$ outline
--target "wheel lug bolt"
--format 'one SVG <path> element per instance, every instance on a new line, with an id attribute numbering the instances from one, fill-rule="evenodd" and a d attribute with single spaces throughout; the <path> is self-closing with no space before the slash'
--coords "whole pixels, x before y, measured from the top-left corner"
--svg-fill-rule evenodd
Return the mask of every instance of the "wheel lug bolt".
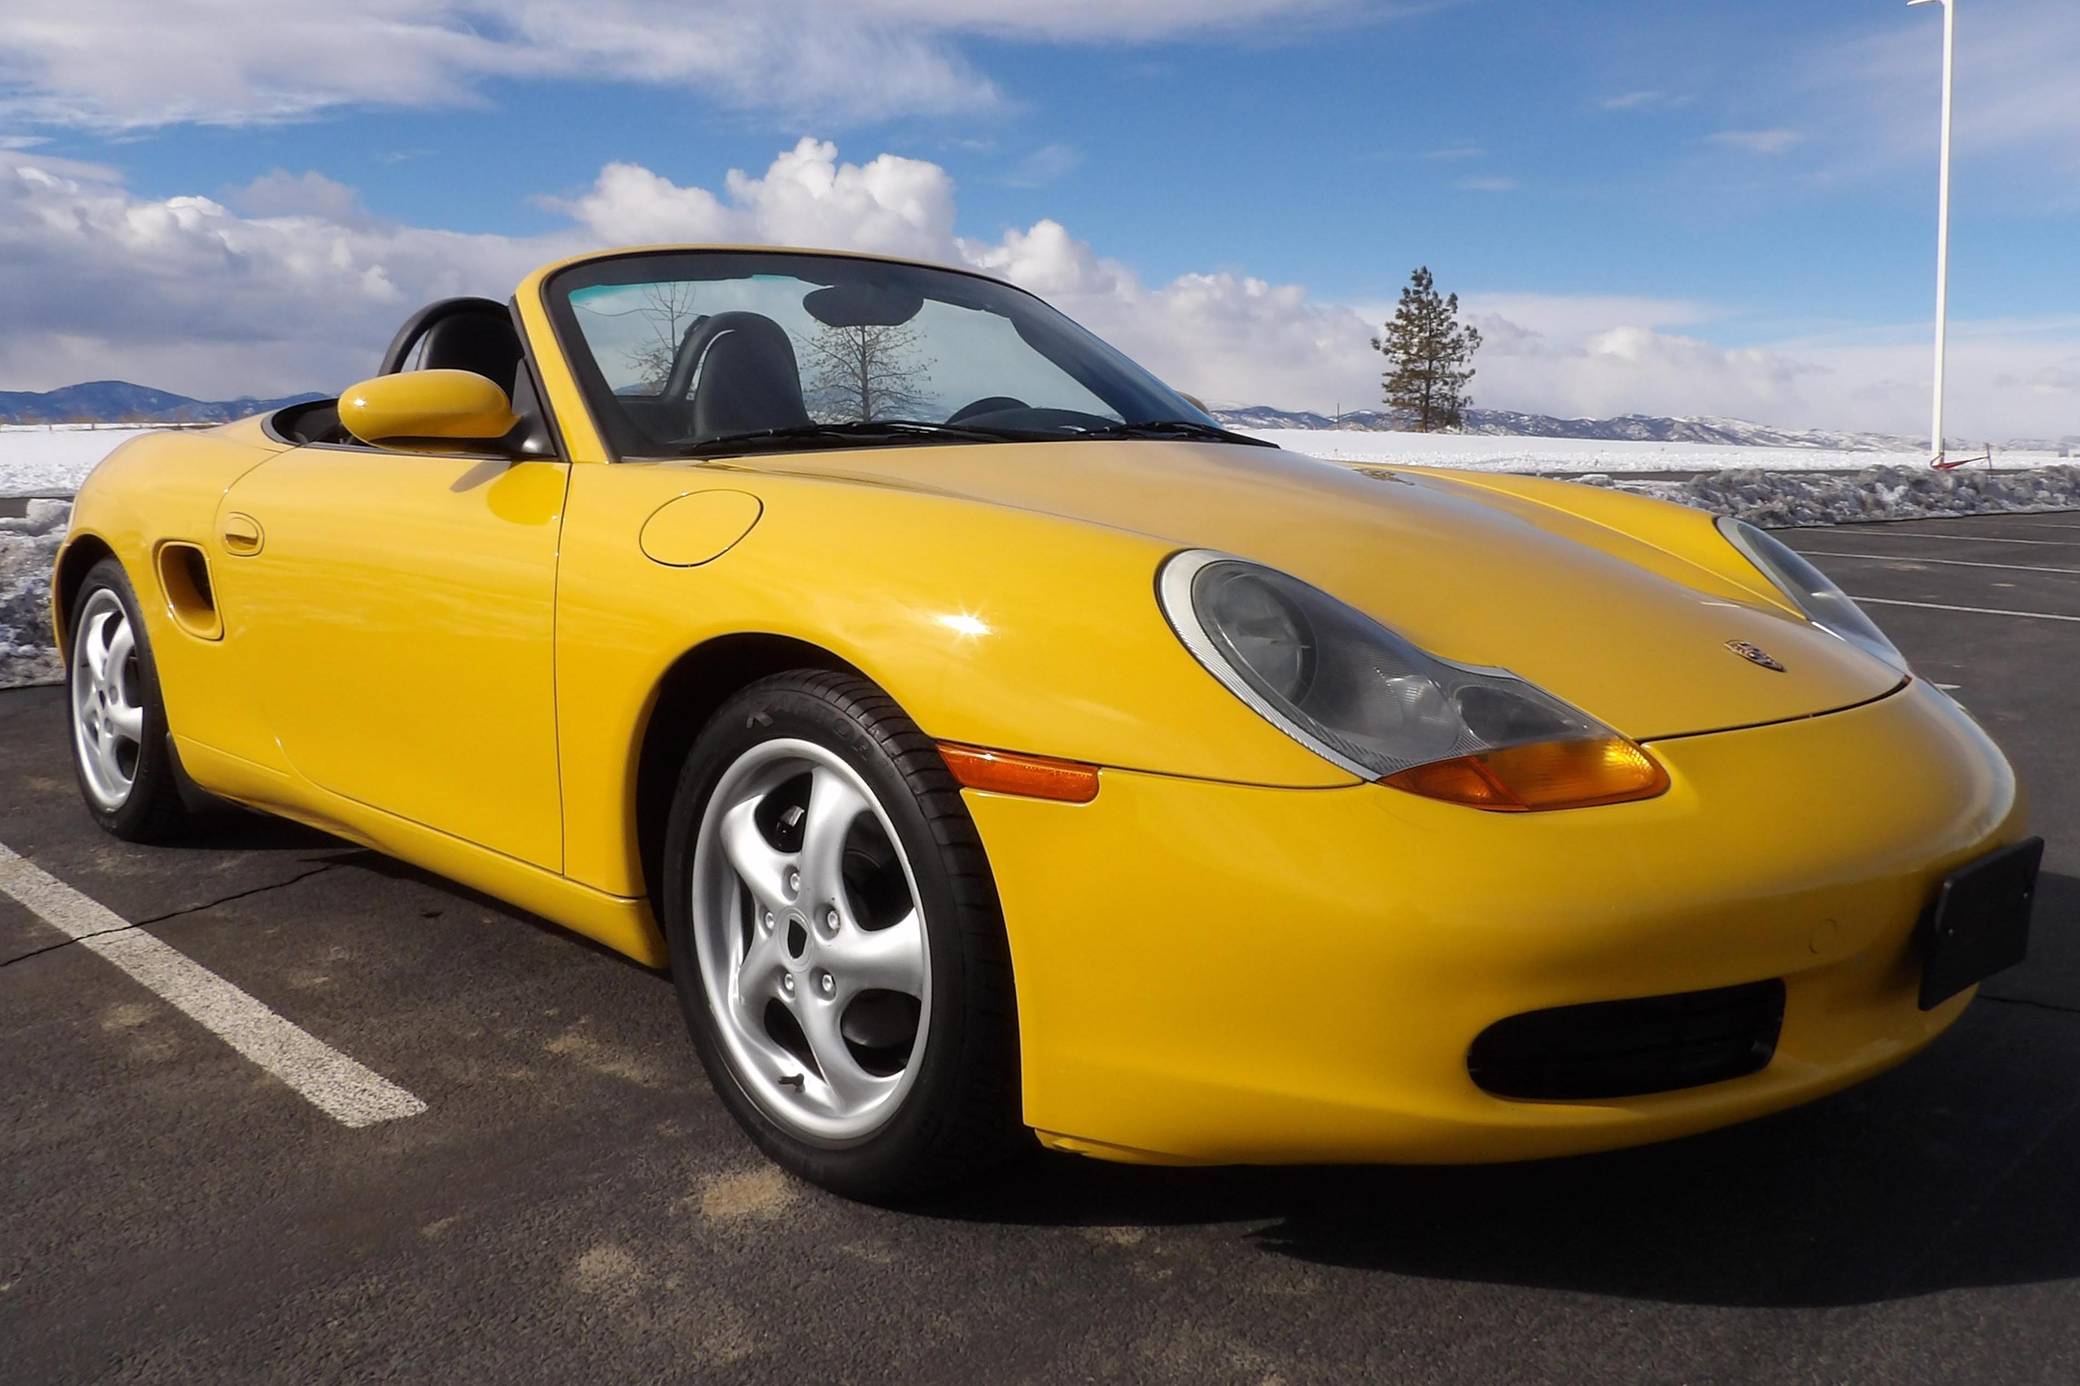
<path id="1" fill-rule="evenodd" d="M 840 918 L 836 907 L 827 908 L 824 920 L 827 931 L 833 934 L 837 932 L 840 926 Z"/>
<path id="2" fill-rule="evenodd" d="M 775 917 L 770 911 L 764 911 L 760 921 L 762 932 L 771 933 L 775 926 Z"/>
<path id="3" fill-rule="evenodd" d="M 818 988 L 825 997 L 833 997 L 835 990 L 835 978 L 830 972 L 819 972 L 818 977 Z"/>
<path id="4" fill-rule="evenodd" d="M 783 974 L 781 981 L 782 992 L 792 997 L 796 989 L 795 977 L 791 974 Z"/>
<path id="5" fill-rule="evenodd" d="M 796 870 L 790 869 L 786 878 L 787 890 L 791 895 L 799 892 L 800 885 L 800 873 Z"/>

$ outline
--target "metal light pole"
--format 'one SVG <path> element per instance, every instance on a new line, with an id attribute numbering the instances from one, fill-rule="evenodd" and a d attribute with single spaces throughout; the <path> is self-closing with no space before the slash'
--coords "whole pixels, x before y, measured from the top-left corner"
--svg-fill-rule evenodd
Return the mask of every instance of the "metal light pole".
<path id="1" fill-rule="evenodd" d="M 1956 0 L 1908 0 L 1909 6 L 1936 3 L 1943 7 L 1943 38 L 1938 233 L 1937 290 L 1935 328 L 1933 403 L 1931 432 L 1932 466 L 1947 467 L 1944 426 L 1944 382 L 1946 357 L 1948 255 L 1954 42 Z"/>

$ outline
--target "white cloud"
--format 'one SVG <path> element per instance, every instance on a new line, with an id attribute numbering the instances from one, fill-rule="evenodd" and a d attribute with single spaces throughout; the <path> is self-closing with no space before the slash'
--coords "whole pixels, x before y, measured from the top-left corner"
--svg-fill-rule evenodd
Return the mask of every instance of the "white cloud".
<path id="1" fill-rule="evenodd" d="M 2071 0 L 2005 0 L 1999 5 L 1975 5 L 1957 26 L 1955 137 L 1960 153 L 2003 151 L 2044 154 L 2069 171 L 2080 166 L 2080 32 Z M 1814 101 L 1826 108 L 1846 101 L 1860 107 L 1852 128 L 1873 132 L 1890 155 L 1924 157 L 1936 140 L 1941 43 L 1937 9 L 1906 12 L 1866 36 L 1808 56 L 1799 75 Z"/>
<path id="2" fill-rule="evenodd" d="M 240 6 L 234 18 L 220 0 L 10 0 L 0 12 L 0 118 L 115 129 L 186 123 L 236 124 L 297 119 L 344 106 L 440 107 L 481 103 L 484 84 L 494 79 L 620 80 L 679 87 L 704 98 L 796 119 L 858 119 L 977 110 L 999 103 L 999 92 L 960 53 L 962 38 L 989 36 L 1048 42 L 1145 41 L 1295 19 L 1356 17 L 1359 0 L 1065 0 L 1041 6 L 1001 0 L 740 0 L 498 0 L 278 0 Z"/>
<path id="3" fill-rule="evenodd" d="M 7 304 L 7 330 L 0 334 L 0 379 L 39 389 L 83 379 L 122 377 L 194 394 L 261 393 L 347 383 L 373 367 L 381 345 L 410 308 L 435 296 L 476 291 L 503 297 L 530 266 L 579 242 L 573 235 L 522 240 L 392 225 L 348 223 L 324 214 L 245 216 L 208 197 L 138 198 L 108 170 L 0 152 L 0 301 Z"/>
<path id="4" fill-rule="evenodd" d="M 1154 284 L 1049 218 L 984 239 L 960 236 L 953 179 L 936 163 L 891 155 L 848 164 L 831 144 L 806 138 L 760 172 L 730 171 L 716 190 L 679 184 L 637 164 L 609 164 L 583 193 L 554 202 L 570 224 L 540 236 L 466 235 L 372 219 L 345 188 L 319 176 L 270 175 L 232 196 L 243 212 L 206 197 L 139 198 L 110 169 L 0 149 L 0 302 L 8 306 L 8 330 L 0 336 L 0 385 L 30 389 L 111 376 L 209 397 L 343 386 L 370 369 L 397 322 L 423 301 L 460 292 L 504 298 L 531 267 L 580 249 L 614 242 L 712 240 L 859 248 L 974 266 L 1031 288 L 1180 387 L 1211 399 L 1323 408 L 1368 405 L 1377 398 L 1380 359 L 1366 343 L 1391 304 L 1349 306 L 1239 272 L 1192 273 Z M 1630 412 L 1739 415 L 1771 423 L 1912 431 L 1922 426 L 1928 371 L 1925 329 L 1912 326 L 1835 337 L 1724 346 L 1703 335 L 1727 319 L 1709 304 L 1647 297 L 1468 292 L 1463 310 L 1486 334 L 1473 391 L 1480 404 L 1577 416 Z M 2080 432 L 2080 319 L 1952 325 L 1953 418 L 1960 438 Z"/>
<path id="5" fill-rule="evenodd" d="M 1056 182 L 1072 173 L 1082 162 L 1081 152 L 1065 143 L 1050 143 L 1031 152 L 1016 162 L 999 180 L 1008 187 L 1035 188 Z"/>
<path id="6" fill-rule="evenodd" d="M 1483 148 L 1469 144 L 1456 144 L 1426 151 L 1421 157 L 1427 160 L 1451 160 L 1474 159 L 1484 157 L 1486 152 Z"/>
<path id="7" fill-rule="evenodd" d="M 242 211 L 255 217 L 308 216 L 349 224 L 368 219 L 356 190 L 312 170 L 297 175 L 277 168 L 232 192 L 229 200 Z"/>
<path id="8" fill-rule="evenodd" d="M 2080 207 L 2080 31 L 2073 0 L 2003 0 L 1969 6 L 1957 25 L 1955 139 L 1958 173 L 1979 209 L 2070 212 Z M 1835 42 L 1796 46 L 1783 63 L 1745 74 L 1724 96 L 1756 126 L 1782 124 L 1810 131 L 1819 173 L 1839 184 L 1932 171 L 1938 142 L 1941 14 L 1935 5 L 1912 10 L 1903 6 L 1854 25 L 1849 36 Z"/>
<path id="9" fill-rule="evenodd" d="M 1879 431 L 1915 436 L 1926 427 L 1931 371 L 1928 327 L 1916 323 L 1824 337 L 1795 338 L 1726 346 L 1695 334 L 1722 316 L 1707 306 L 1679 300 L 1476 294 L 1466 300 L 1467 315 L 1485 334 L 1473 393 L 1483 405 L 1571 416 L 1599 417 L 1623 413 L 1739 417 L 1780 425 Z M 1954 437 L 1981 440 L 2080 433 L 2080 319 L 1952 324 L 1949 363 L 1950 430 Z"/>
<path id="10" fill-rule="evenodd" d="M 721 198 L 700 187 L 681 187 L 641 166 L 617 162 L 606 167 L 587 194 L 559 205 L 601 243 L 708 242 L 769 242 L 833 248 L 860 249 L 946 260 L 955 258 L 953 181 L 940 165 L 885 153 L 861 166 L 838 161 L 836 145 L 805 137 L 757 177 L 733 169 L 726 175 Z"/>
<path id="11" fill-rule="evenodd" d="M 1658 328 L 1689 326 L 1722 316 L 1716 309 L 1692 300 L 1619 295 L 1561 294 L 1489 291 L 1462 295 L 1462 309 L 1474 319 L 1505 319 L 1530 331 L 1563 337 L 1584 336 L 1621 324 Z"/>
<path id="12" fill-rule="evenodd" d="M 1607 111 L 1620 111 L 1666 109 L 1688 104 L 1690 97 L 1683 95 L 1677 95 L 1656 89 L 1644 89 L 1618 94 L 1604 99 L 1598 104 Z"/>
<path id="13" fill-rule="evenodd" d="M 1516 179 L 1504 176 L 1475 176 L 1459 180 L 1454 186 L 1459 190 L 1488 193 L 1501 193 L 1515 190 L 1519 185 Z"/>
<path id="14" fill-rule="evenodd" d="M 1414 9 L 1415 5 L 1379 3 L 1375 0 L 1053 0 L 1041 5 L 1028 0 L 862 0 L 863 6 L 886 17 L 938 28 L 1010 37 L 1076 41 L 1107 39 L 1151 39 L 1235 29 L 1274 19 L 1341 18 Z"/>
<path id="15" fill-rule="evenodd" d="M 1707 143 L 1720 147 L 1760 156 L 1773 156 L 1785 153 L 1801 143 L 1805 136 L 1800 132 L 1789 128 L 1775 127 L 1766 129 L 1718 131 L 1705 137 Z"/>
<path id="16" fill-rule="evenodd" d="M 1477 362 L 1476 396 L 1484 405 L 1568 416 L 1601 417 L 1625 413 L 1732 416 L 1774 422 L 1817 424 L 1824 420 L 1804 415 L 1807 386 L 1826 368 L 1761 347 L 1729 349 L 1693 337 L 1618 320 L 1591 331 L 1551 335 L 1499 315 L 1472 314 L 1487 340 Z"/>

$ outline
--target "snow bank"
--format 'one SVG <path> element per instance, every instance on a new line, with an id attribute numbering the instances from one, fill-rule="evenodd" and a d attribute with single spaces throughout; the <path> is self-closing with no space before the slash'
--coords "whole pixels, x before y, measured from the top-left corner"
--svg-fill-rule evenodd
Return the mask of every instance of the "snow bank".
<path id="1" fill-rule="evenodd" d="M 58 681 L 62 671 L 49 628 L 48 579 L 71 509 L 69 501 L 30 501 L 25 517 L 0 518 L 0 688 Z"/>
<path id="2" fill-rule="evenodd" d="M 2080 509 L 2080 466 L 2062 465 L 2012 473 L 1977 470 L 1937 471 L 1923 464 L 1912 467 L 1878 466 L 1851 473 L 1783 474 L 1746 467 L 1676 480 L 1628 478 L 1597 474 L 1576 478 L 1583 483 L 1655 496 L 1721 514 L 1736 515 L 1767 528 L 1998 513 L 2019 513 Z"/>
<path id="3" fill-rule="evenodd" d="M 45 495 L 70 495 L 97 463 L 122 443 L 153 429 L 143 426 L 116 427 L 0 425 L 0 496 Z"/>
<path id="4" fill-rule="evenodd" d="M 1728 470 L 1863 471 L 1876 467 L 1927 468 L 1925 454 L 1774 447 L 1554 438 L 1300 429 L 1238 429 L 1297 452 L 1337 461 L 1450 467 L 1515 472 L 1719 472 Z M 2000 453 L 1995 460 L 2002 469 L 2055 465 L 2061 459 L 2050 453 Z"/>

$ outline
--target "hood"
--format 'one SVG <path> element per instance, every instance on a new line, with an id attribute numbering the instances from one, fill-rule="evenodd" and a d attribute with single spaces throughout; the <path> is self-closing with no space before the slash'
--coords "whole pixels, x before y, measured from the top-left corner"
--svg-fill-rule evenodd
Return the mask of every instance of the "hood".
<path id="1" fill-rule="evenodd" d="M 746 470 L 812 476 L 959 496 L 1151 535 L 1184 548 L 1219 549 L 1281 569 L 1348 602 L 1441 658 L 1511 671 L 1639 741 L 1808 717 L 1880 697 L 1901 683 L 1899 672 L 1703 568 L 1681 568 L 1682 579 L 1623 558 L 1623 543 L 1594 546 L 1538 522 L 1534 514 L 1441 476 L 1354 470 L 1294 453 L 1240 445 L 1094 440 L 1063 443 L 873 449 L 776 457 L 741 464 Z M 1728 647 L 1742 641 L 1773 655 L 1782 672 L 1757 665 Z M 1040 562 L 1040 555 L 1011 555 L 1006 561 Z"/>

